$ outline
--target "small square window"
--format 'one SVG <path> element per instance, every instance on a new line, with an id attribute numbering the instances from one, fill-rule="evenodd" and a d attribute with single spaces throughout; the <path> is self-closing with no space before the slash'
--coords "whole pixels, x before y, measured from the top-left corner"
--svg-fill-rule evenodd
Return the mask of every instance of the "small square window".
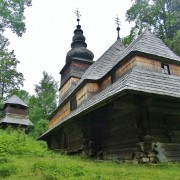
<path id="1" fill-rule="evenodd" d="M 170 74 L 170 71 L 169 66 L 170 65 L 166 64 L 161 63 L 161 67 L 162 73 L 166 74 Z"/>
<path id="2" fill-rule="evenodd" d="M 71 111 L 77 108 L 77 104 L 76 97 L 75 95 L 70 101 L 70 109 Z"/>

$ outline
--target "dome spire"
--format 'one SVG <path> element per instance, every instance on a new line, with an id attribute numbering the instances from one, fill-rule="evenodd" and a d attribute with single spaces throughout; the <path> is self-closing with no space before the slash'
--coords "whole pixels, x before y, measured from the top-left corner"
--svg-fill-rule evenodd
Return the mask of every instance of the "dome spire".
<path id="1" fill-rule="evenodd" d="M 76 11 L 75 12 L 76 17 L 77 15 L 77 21 L 79 26 L 80 17 L 81 15 L 78 9 L 78 7 Z"/>
<path id="2" fill-rule="evenodd" d="M 71 48 L 71 49 L 67 54 L 66 58 L 66 62 L 70 61 L 74 58 L 79 59 L 83 59 L 88 61 L 92 61 L 94 57 L 93 53 L 89 50 L 87 49 L 87 45 L 85 41 L 86 39 L 83 34 L 83 30 L 82 30 L 80 25 L 79 24 L 81 14 L 80 13 L 78 9 L 75 12 L 76 17 L 77 15 L 77 19 L 78 25 L 77 24 L 76 29 L 74 31 L 74 35 L 72 39 Z"/>
<path id="3" fill-rule="evenodd" d="M 115 19 L 115 21 L 117 26 L 116 31 L 117 29 L 117 40 L 120 39 L 119 30 L 120 32 L 120 26 L 119 28 L 120 24 L 120 19 L 118 18 L 118 14 L 116 18 Z"/>

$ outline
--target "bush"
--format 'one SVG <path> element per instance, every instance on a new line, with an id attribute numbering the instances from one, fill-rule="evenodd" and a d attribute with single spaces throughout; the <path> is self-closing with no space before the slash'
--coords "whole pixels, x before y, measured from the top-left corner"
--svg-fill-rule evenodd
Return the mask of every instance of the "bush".
<path id="1" fill-rule="evenodd" d="M 50 154 L 50 150 L 49 152 L 46 143 L 41 141 L 36 141 L 31 137 L 24 133 L 23 131 L 19 130 L 14 130 L 10 128 L 9 127 L 6 131 L 4 130 L 0 130 L 0 155 L 17 155 L 24 156 L 22 155 L 29 156 L 41 156 L 41 157 L 47 154 Z"/>
<path id="2" fill-rule="evenodd" d="M 16 167 L 12 165 L 6 164 L 7 165 L 0 166 L 0 177 L 2 178 L 6 178 L 11 175 L 16 173 Z"/>
<path id="3" fill-rule="evenodd" d="M 34 164 L 33 163 L 32 169 L 33 173 L 37 174 L 35 175 L 43 174 L 44 179 L 56 179 L 60 177 L 64 178 L 73 177 L 77 177 L 84 176 L 86 173 L 86 171 L 83 166 L 81 166 L 77 164 L 65 164 L 54 162 L 38 162 Z"/>

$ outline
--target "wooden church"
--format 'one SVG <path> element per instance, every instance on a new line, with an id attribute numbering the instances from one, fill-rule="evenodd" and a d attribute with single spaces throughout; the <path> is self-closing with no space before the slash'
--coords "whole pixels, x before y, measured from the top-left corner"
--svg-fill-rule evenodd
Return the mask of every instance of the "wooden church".
<path id="1" fill-rule="evenodd" d="M 10 97 L 9 97 L 5 102 L 3 107 L 0 119 L 0 127 L 5 129 L 6 128 L 9 126 L 13 127 L 14 128 L 22 128 L 28 131 L 28 130 L 33 124 L 28 118 L 28 108 L 27 104 L 22 101 L 18 96 L 14 95 Z"/>
<path id="2" fill-rule="evenodd" d="M 119 36 L 119 25 L 117 29 L 118 33 L 118 38 L 110 48 L 97 60 L 93 61 L 94 54 L 88 48 L 78 19 L 78 24 L 75 30 L 71 45 L 71 50 L 67 53 L 65 65 L 60 72 L 61 76 L 61 84 L 59 90 L 59 107 L 49 116 L 49 129 L 37 139 L 46 141 L 51 149 L 63 151 L 69 154 L 82 153 L 88 156 L 106 159 L 116 158 L 124 160 L 136 160 L 139 162 L 180 161 L 180 57 L 175 54 L 157 37 L 151 32 L 151 28 L 147 26 L 143 33 L 133 42 L 128 47 L 124 47 Z"/>

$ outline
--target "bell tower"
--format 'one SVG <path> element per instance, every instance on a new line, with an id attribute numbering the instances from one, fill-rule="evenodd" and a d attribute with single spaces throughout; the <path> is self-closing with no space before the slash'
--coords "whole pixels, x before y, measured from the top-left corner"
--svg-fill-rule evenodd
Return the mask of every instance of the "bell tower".
<path id="1" fill-rule="evenodd" d="M 89 67 L 90 66 L 92 65 L 93 61 L 94 55 L 91 51 L 87 49 L 87 45 L 85 41 L 86 39 L 83 34 L 83 30 L 81 28 L 80 23 L 79 25 L 80 19 L 80 13 L 77 9 L 75 13 L 77 17 L 78 26 L 77 24 L 75 31 L 74 29 L 74 35 L 72 39 L 71 48 L 68 52 L 66 56 L 66 63 L 60 72 L 61 76 L 61 80 L 59 92 L 60 94 L 60 102 L 62 101 L 64 96 L 66 95 L 71 92 L 71 91 L 75 86 L 78 80 L 81 79 L 82 76 Z"/>

